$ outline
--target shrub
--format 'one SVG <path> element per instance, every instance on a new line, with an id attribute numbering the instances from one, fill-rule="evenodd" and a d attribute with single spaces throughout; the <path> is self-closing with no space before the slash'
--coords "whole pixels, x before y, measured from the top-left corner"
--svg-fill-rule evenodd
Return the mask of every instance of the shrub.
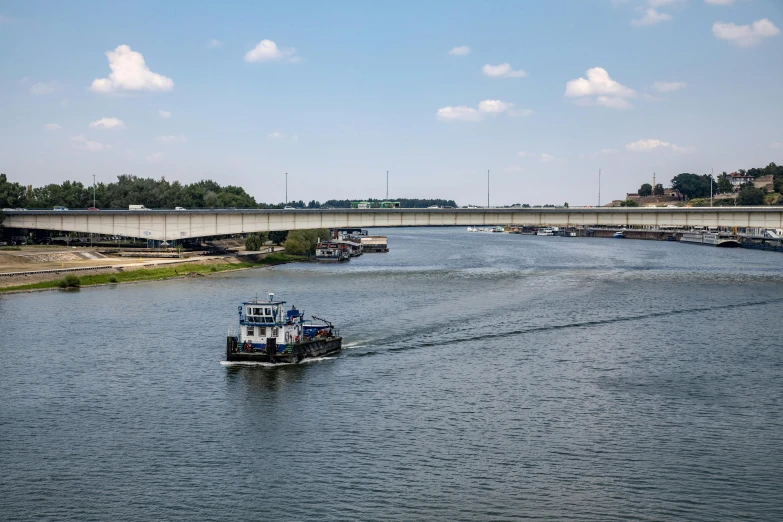
<path id="1" fill-rule="evenodd" d="M 57 286 L 60 288 L 67 288 L 67 281 L 66 283 L 65 279 L 62 279 L 57 281 Z"/>
<path id="2" fill-rule="evenodd" d="M 209 267 L 210 272 L 215 272 L 217 271 L 217 267 L 214 265 L 210 265 L 210 269 Z"/>
<path id="3" fill-rule="evenodd" d="M 117 283 L 118 281 L 116 276 L 112 275 L 108 278 L 109 283 Z"/>
<path id="4" fill-rule="evenodd" d="M 65 283 L 66 287 L 71 288 L 76 288 L 80 287 L 80 281 L 79 277 L 76 276 L 71 274 L 72 275 L 67 275 L 63 280 Z"/>

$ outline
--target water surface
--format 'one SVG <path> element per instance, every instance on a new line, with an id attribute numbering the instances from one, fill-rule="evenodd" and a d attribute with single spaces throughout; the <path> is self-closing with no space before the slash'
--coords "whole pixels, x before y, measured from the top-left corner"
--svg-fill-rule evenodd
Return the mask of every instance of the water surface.
<path id="1" fill-rule="evenodd" d="M 783 520 L 783 257 L 775 253 L 645 241 L 518 236 L 426 229 L 387 229 L 391 253 L 366 255 L 342 265 L 294 264 L 183 280 L 2 296 L 0 302 L 0 520 L 515 520 L 525 518 L 548 520 Z M 346 349 L 336 358 L 283 367 L 223 365 L 226 329 L 235 322 L 238 302 L 271 291 L 298 307 L 339 324 Z"/>

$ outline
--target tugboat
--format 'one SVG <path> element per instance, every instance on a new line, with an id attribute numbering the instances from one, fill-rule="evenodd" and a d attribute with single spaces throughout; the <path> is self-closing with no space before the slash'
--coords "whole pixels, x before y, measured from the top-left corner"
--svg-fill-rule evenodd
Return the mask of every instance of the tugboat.
<path id="1" fill-rule="evenodd" d="M 242 303 L 238 308 L 239 318 L 239 334 L 233 334 L 230 328 L 227 338 L 226 351 L 226 361 L 247 361 L 274 363 L 297 363 L 308 358 L 325 356 L 338 352 L 341 348 L 342 339 L 336 332 L 332 323 L 313 316 L 313 321 L 305 321 L 303 312 L 293 307 L 286 309 L 286 302 L 275 299 L 274 293 L 270 293 L 268 300 L 260 300 L 256 299 Z"/>

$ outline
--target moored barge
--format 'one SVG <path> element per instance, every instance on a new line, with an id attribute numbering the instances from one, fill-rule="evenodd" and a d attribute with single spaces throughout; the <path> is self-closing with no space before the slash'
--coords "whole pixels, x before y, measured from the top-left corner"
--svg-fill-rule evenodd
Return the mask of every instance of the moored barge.
<path id="1" fill-rule="evenodd" d="M 336 353 L 341 349 L 342 338 L 335 332 L 334 327 L 330 322 L 313 317 L 313 321 L 304 321 L 304 312 L 292 307 L 286 310 L 285 301 L 277 300 L 270 292 L 268 300 L 255 300 L 244 302 L 239 306 L 239 334 L 228 333 L 226 347 L 226 361 L 262 362 L 273 363 L 297 363 L 308 358 L 320 357 Z"/>

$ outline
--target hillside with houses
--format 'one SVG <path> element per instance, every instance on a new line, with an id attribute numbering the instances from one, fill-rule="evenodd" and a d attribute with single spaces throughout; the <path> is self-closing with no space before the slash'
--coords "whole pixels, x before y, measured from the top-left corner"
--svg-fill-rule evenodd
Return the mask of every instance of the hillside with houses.
<path id="1" fill-rule="evenodd" d="M 637 192 L 626 194 L 625 200 L 615 200 L 605 206 L 633 206 L 656 207 L 679 206 L 709 206 L 712 199 L 712 205 L 717 206 L 752 205 L 768 205 L 783 204 L 783 167 L 772 163 L 761 168 L 741 169 L 732 173 L 723 172 L 716 177 L 706 174 L 681 173 L 673 177 L 668 187 L 656 182 L 655 175 L 652 183 L 643 183 Z"/>

